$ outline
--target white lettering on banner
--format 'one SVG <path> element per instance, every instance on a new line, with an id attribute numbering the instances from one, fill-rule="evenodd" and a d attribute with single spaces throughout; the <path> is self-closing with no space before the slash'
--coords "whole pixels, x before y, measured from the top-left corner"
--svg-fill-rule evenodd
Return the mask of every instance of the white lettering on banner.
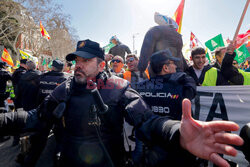
<path id="1" fill-rule="evenodd" d="M 250 122 L 250 86 L 197 86 L 197 96 L 192 101 L 192 107 L 193 117 L 200 120 L 204 121 L 221 120 L 229 120 L 237 123 L 240 127 L 240 129 L 246 124 Z M 239 164 L 239 166 L 247 166 L 247 161 L 245 160 L 244 156 L 241 152 L 235 157 L 230 157 L 231 160 Z M 240 130 L 232 133 L 239 134 Z"/>

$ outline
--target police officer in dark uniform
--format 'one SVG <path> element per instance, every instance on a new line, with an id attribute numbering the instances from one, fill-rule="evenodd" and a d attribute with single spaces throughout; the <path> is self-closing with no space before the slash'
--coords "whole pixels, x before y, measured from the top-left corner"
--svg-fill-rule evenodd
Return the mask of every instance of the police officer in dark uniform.
<path id="1" fill-rule="evenodd" d="M 161 116 L 169 116 L 175 120 L 181 120 L 182 110 L 182 102 L 184 98 L 193 99 L 196 94 L 196 86 L 195 82 L 192 77 L 183 72 L 176 72 L 176 66 L 175 62 L 179 61 L 180 59 L 173 56 L 170 50 L 163 50 L 155 53 L 151 56 L 150 60 L 150 64 L 151 68 L 156 75 L 155 77 L 151 77 L 150 79 L 142 82 L 137 85 L 137 90 L 146 102 L 151 108 L 154 113 Z M 148 166 L 165 166 L 166 163 L 179 166 L 188 166 L 187 161 L 180 161 L 178 158 L 178 153 L 173 151 L 174 152 L 167 152 L 159 147 L 157 146 L 150 146 L 146 152 L 145 157 Z M 142 158 L 139 153 L 143 154 L 142 153 L 142 144 L 137 139 L 134 155 L 136 155 L 135 160 L 138 164 L 138 159 Z M 155 155 L 156 159 L 151 158 L 151 155 Z"/>
<path id="2" fill-rule="evenodd" d="M 189 100 L 185 99 L 183 103 L 183 112 L 182 121 L 175 121 L 168 117 L 161 117 L 156 115 L 151 112 L 147 105 L 136 91 L 129 87 L 128 82 L 115 76 L 109 76 L 103 71 L 105 66 L 104 57 L 104 53 L 98 43 L 88 40 L 78 42 L 76 52 L 67 55 L 66 60 L 76 60 L 76 65 L 74 77 L 70 78 L 55 89 L 43 102 L 36 110 L 32 110 L 28 112 L 16 113 L 6 113 L 0 114 L 0 134 L 6 135 L 6 134 L 30 129 L 35 128 L 40 121 L 40 128 L 36 128 L 46 139 L 52 125 L 57 121 L 64 121 L 64 132 L 62 155 L 62 162 L 61 166 L 88 167 L 116 167 L 126 166 L 123 162 L 124 147 L 123 142 L 123 128 L 124 118 L 132 125 L 136 127 L 138 138 L 145 142 L 159 145 L 169 151 L 177 151 L 180 162 L 192 154 L 212 161 L 219 165 L 229 165 L 217 153 L 221 153 L 229 155 L 234 155 L 238 152 L 232 147 L 227 144 L 243 145 L 243 140 L 238 136 L 225 132 L 239 129 L 237 124 L 227 121 L 205 122 L 194 120 L 191 115 L 191 104 Z M 90 81 L 95 79 L 97 86 Z M 107 106 L 103 105 L 102 99 Z"/>
<path id="3" fill-rule="evenodd" d="M 158 115 L 165 116 L 167 115 L 171 117 L 176 120 L 181 120 L 182 102 L 183 98 L 187 98 L 191 100 L 195 97 L 196 93 L 196 85 L 194 79 L 183 72 L 176 72 L 176 66 L 175 62 L 179 61 L 180 59 L 173 56 L 170 50 L 162 50 L 164 51 L 159 51 L 153 54 L 150 59 L 150 65 L 153 71 L 156 75 L 156 77 L 153 77 L 148 80 L 142 82 L 137 86 L 137 90 L 146 102 L 152 109 L 153 112 Z"/>
<path id="4" fill-rule="evenodd" d="M 36 98 L 37 97 L 39 80 L 41 73 L 40 71 L 36 70 L 36 63 L 30 60 L 26 62 L 27 68 L 27 72 L 21 76 L 20 80 L 19 80 L 17 88 L 17 93 L 16 91 L 17 96 L 21 98 L 21 100 L 22 108 L 27 111 L 28 111 L 37 107 Z"/>
<path id="5" fill-rule="evenodd" d="M 9 97 L 9 93 L 6 92 L 6 87 L 8 79 L 9 80 L 11 80 L 11 75 L 7 70 L 6 72 L 5 68 L 7 64 L 6 62 L 0 62 L 0 113 L 5 112 L 6 112 L 5 105 L 4 101 Z"/>
<path id="6" fill-rule="evenodd" d="M 52 65 L 52 70 L 42 75 L 40 79 L 39 86 L 38 100 L 38 104 L 41 104 L 45 97 L 52 93 L 54 89 L 68 78 L 63 72 L 64 64 L 62 61 L 58 60 L 53 60 Z M 56 166 L 58 162 L 56 161 L 59 159 L 61 150 L 61 145 L 63 137 L 63 129 L 62 124 L 55 124 L 53 130 L 56 141 L 56 145 L 54 161 L 55 165 Z M 40 142 L 39 140 L 38 144 L 38 146 Z"/>
<path id="7" fill-rule="evenodd" d="M 18 84 L 22 76 L 26 73 L 27 69 L 26 63 L 27 61 L 27 59 L 21 59 L 20 62 L 20 67 L 17 69 L 16 69 L 12 75 L 12 83 L 14 87 L 14 91 L 15 95 L 14 102 L 15 110 L 17 111 L 18 109 L 23 107 L 22 105 L 21 96 L 18 96 L 17 90 Z M 19 135 L 15 136 L 14 135 L 14 139 L 12 145 L 14 146 L 18 144 L 19 144 Z"/>
<path id="8" fill-rule="evenodd" d="M 67 79 L 67 78 L 62 71 L 64 66 L 64 64 L 62 61 L 58 60 L 53 60 L 52 65 L 52 70 L 41 75 L 39 82 L 39 89 L 37 101 L 38 104 L 42 104 L 41 103 L 44 99 L 47 96 L 59 85 Z"/>
<path id="9" fill-rule="evenodd" d="M 21 97 L 19 96 L 17 96 L 17 87 L 19 80 L 20 82 L 21 76 L 25 74 L 27 70 L 27 66 L 26 65 L 27 59 L 21 59 L 20 62 L 20 67 L 17 69 L 15 71 L 12 76 L 12 81 L 14 88 L 14 92 L 16 96 L 15 97 L 14 101 L 15 109 L 17 110 L 18 108 L 22 108 Z"/>

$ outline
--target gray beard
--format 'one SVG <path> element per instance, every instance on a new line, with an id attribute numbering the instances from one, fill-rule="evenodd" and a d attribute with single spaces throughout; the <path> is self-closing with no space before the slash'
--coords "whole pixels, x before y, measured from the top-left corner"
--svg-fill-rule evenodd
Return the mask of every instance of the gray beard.
<path id="1" fill-rule="evenodd" d="M 79 84 L 86 84 L 86 78 L 82 78 L 74 77 L 76 83 Z"/>

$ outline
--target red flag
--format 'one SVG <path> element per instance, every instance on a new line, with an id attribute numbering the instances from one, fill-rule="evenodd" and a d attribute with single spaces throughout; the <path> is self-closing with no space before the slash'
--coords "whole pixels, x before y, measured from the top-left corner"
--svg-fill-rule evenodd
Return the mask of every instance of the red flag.
<path id="1" fill-rule="evenodd" d="M 247 32 L 243 34 L 239 34 L 236 39 L 236 48 L 238 48 L 243 44 L 247 42 L 250 37 L 250 30 L 247 31 Z"/>
<path id="2" fill-rule="evenodd" d="M 40 29 L 42 36 L 43 36 L 47 39 L 50 39 L 50 36 L 49 35 L 43 26 L 40 20 Z"/>
<path id="3" fill-rule="evenodd" d="M 190 48 L 194 48 L 194 47 L 198 46 L 198 40 L 195 35 L 191 32 L 190 41 Z"/>
<path id="4" fill-rule="evenodd" d="M 184 8 L 185 0 L 182 0 L 177 9 L 175 12 L 175 13 L 173 17 L 173 18 L 178 25 L 179 26 L 177 32 L 181 33 L 181 29 L 182 25 L 183 14 Z"/>
<path id="5" fill-rule="evenodd" d="M 12 59 L 6 48 L 4 48 L 1 58 L 2 60 L 3 61 L 12 66 L 13 68 L 14 66 L 14 64 Z"/>

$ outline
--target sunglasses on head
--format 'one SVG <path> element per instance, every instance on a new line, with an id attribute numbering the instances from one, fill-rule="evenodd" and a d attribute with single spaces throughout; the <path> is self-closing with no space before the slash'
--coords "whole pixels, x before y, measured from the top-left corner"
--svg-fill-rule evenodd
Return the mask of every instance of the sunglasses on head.
<path id="1" fill-rule="evenodd" d="M 121 61 L 117 59 L 115 60 L 110 61 L 114 63 L 115 62 L 120 63 Z"/>
<path id="2" fill-rule="evenodd" d="M 133 57 L 131 57 L 126 60 L 126 64 L 130 62 L 132 62 L 136 59 Z"/>

